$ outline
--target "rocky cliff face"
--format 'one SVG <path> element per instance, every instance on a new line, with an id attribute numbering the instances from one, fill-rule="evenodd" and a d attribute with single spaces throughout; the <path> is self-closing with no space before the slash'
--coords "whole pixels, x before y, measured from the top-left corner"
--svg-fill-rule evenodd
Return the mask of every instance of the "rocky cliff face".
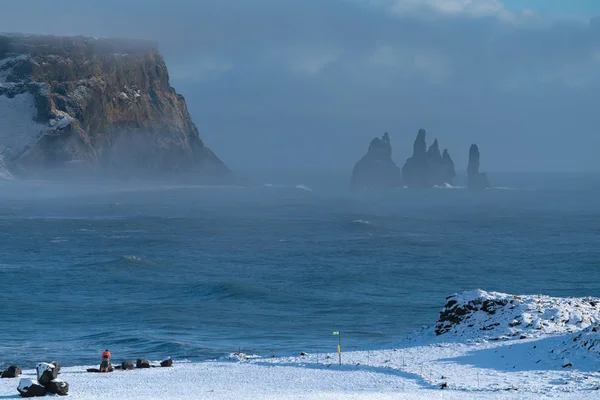
<path id="1" fill-rule="evenodd" d="M 435 186 L 442 186 L 447 183 L 452 185 L 455 175 L 455 171 L 454 164 L 447 150 L 444 150 L 443 155 L 440 152 L 439 145 L 437 139 L 427 150 L 426 139 L 426 130 L 420 129 L 413 145 L 413 155 L 406 162 L 402 169 L 402 176 L 404 184 L 409 187 L 418 188 L 429 188 Z"/>
<path id="2" fill-rule="evenodd" d="M 400 185 L 401 181 L 401 175 L 399 167 L 395 164 L 392 158 L 392 149 L 389 136 L 386 132 L 381 138 L 374 138 L 371 142 L 367 154 L 360 159 L 356 164 L 352 173 L 352 185 L 359 187 L 395 187 Z"/>
<path id="3" fill-rule="evenodd" d="M 467 170 L 468 178 L 468 188 L 473 189 L 484 189 L 490 187 L 490 183 L 489 182 L 486 173 L 479 173 L 480 161 L 480 155 L 478 147 L 475 143 L 470 147 L 469 156 L 469 161 Z"/>
<path id="4" fill-rule="evenodd" d="M 0 149 L 5 167 L 13 173 L 31 177 L 42 177 L 56 171 L 73 170 L 97 173 L 114 173 L 120 176 L 179 176 L 219 178 L 228 175 L 228 169 L 211 150 L 204 145 L 188 112 L 184 98 L 169 86 L 169 77 L 165 63 L 154 43 L 145 41 L 98 39 L 82 37 L 16 36 L 0 36 Z"/>

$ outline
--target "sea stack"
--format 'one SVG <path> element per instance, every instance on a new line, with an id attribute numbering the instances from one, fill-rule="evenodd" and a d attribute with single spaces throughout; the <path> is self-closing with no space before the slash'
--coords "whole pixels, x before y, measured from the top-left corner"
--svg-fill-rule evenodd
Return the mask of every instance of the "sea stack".
<path id="1" fill-rule="evenodd" d="M 426 130 L 420 129 L 414 142 L 413 147 L 413 154 L 406 162 L 402 169 L 402 176 L 404 185 L 413 188 L 430 188 L 436 186 L 443 186 L 446 184 L 452 184 L 455 176 L 455 166 L 446 148 L 441 155 L 437 139 L 435 139 L 432 145 L 427 150 L 426 139 Z"/>
<path id="2" fill-rule="evenodd" d="M 180 177 L 205 180 L 221 179 L 229 176 L 229 169 L 200 139 L 199 133 L 188 112 L 185 99 L 170 86 L 167 68 L 155 42 L 139 40 L 17 35 L 0 35 L 0 171 L 28 178 L 60 178 L 73 173 L 100 176 L 163 178 L 176 179 Z"/>
<path id="3" fill-rule="evenodd" d="M 392 148 L 388 133 L 386 133 L 380 138 L 374 138 L 371 142 L 367 154 L 360 159 L 356 164 L 353 169 L 351 182 L 354 187 L 374 187 L 385 188 L 396 187 L 401 184 L 401 172 L 398 166 L 394 162 L 392 158 Z"/>
<path id="4" fill-rule="evenodd" d="M 479 172 L 480 162 L 480 153 L 477 145 L 473 144 L 470 148 L 469 153 L 469 161 L 467 170 L 468 178 L 468 189 L 484 189 L 490 187 L 490 185 L 486 173 Z"/>

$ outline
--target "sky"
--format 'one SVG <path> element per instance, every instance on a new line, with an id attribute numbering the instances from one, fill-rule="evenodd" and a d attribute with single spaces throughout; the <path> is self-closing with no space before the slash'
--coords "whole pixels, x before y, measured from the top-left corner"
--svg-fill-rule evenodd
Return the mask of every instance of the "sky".
<path id="1" fill-rule="evenodd" d="M 420 127 L 426 129 L 429 144 L 437 137 L 442 149 L 447 147 L 459 171 L 466 169 L 469 145 L 476 142 L 480 147 L 483 171 L 600 171 L 600 112 L 600 0 L 172 0 L 110 0 L 87 2 L 76 0 L 21 0 L 4 4 L 0 19 L 2 31 L 53 34 L 78 34 L 105 37 L 132 37 L 156 40 L 168 64 L 172 85 L 186 97 L 190 111 L 206 144 L 234 170 L 270 169 L 350 172 L 355 162 L 364 154 L 372 137 L 390 133 L 396 163 L 401 166 L 412 151 L 412 143 Z"/>

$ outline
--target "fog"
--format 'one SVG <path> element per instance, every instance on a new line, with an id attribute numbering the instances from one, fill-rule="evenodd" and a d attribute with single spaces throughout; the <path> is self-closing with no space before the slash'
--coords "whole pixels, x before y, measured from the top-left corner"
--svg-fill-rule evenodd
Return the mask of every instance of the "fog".
<path id="1" fill-rule="evenodd" d="M 22 0 L 3 5 L 0 21 L 3 31 L 54 34 L 69 34 L 156 39 L 169 67 L 172 85 L 186 97 L 193 118 L 205 143 L 233 170 L 297 170 L 350 172 L 354 163 L 363 155 L 372 137 L 390 132 L 396 164 L 402 165 L 412 150 L 412 142 L 419 128 L 427 128 L 429 144 L 437 137 L 442 148 L 448 148 L 459 171 L 466 169 L 469 144 L 480 144 L 483 171 L 600 171 L 600 113 L 600 29 L 600 5 L 567 10 L 517 9 L 514 2 L 439 0 L 253 0 L 96 1 L 63 0 L 45 1 Z"/>

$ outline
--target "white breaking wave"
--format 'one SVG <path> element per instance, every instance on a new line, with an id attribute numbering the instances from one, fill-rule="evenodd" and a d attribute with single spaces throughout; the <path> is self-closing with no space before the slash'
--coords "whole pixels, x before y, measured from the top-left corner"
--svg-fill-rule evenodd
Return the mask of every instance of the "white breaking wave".
<path id="1" fill-rule="evenodd" d="M 487 189 L 498 190 L 506 190 L 517 191 L 520 189 L 508 187 L 492 187 Z"/>
<path id="2" fill-rule="evenodd" d="M 463 189 L 466 187 L 462 186 L 454 186 L 448 183 L 443 184 L 445 185 L 434 185 L 434 188 L 441 189 Z"/>
<path id="3" fill-rule="evenodd" d="M 371 222 L 367 220 L 363 220 L 359 219 L 358 220 L 354 220 L 353 223 L 359 224 L 370 225 L 371 223 Z"/>
<path id="4" fill-rule="evenodd" d="M 307 186 L 302 184 L 299 184 L 295 187 L 298 189 L 306 191 L 311 192 L 314 190 L 312 189 L 311 188 Z"/>

